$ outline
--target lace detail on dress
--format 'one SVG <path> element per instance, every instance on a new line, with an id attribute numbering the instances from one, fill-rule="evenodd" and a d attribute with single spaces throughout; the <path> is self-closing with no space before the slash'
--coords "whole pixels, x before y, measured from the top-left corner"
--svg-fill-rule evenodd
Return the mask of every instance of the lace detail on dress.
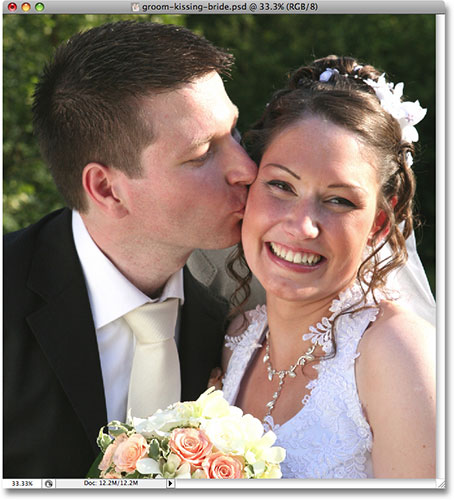
<path id="1" fill-rule="evenodd" d="M 323 359 L 315 367 L 318 371 L 318 377 L 310 382 L 306 387 L 312 391 L 303 398 L 301 410 L 288 421 L 280 425 L 275 425 L 271 416 L 267 418 L 265 424 L 275 432 L 277 439 L 275 444 L 286 448 L 287 455 L 281 467 L 284 478 L 360 478 L 373 477 L 370 456 L 372 445 L 372 434 L 368 423 L 363 413 L 357 390 L 354 370 L 358 344 L 368 325 L 376 319 L 378 309 L 372 297 L 368 295 L 365 300 L 359 284 L 355 284 L 333 301 L 330 310 L 333 314 L 329 319 L 325 318 L 303 337 L 323 341 L 329 333 L 328 321 L 340 312 L 348 311 L 354 303 L 367 308 L 339 316 L 336 322 L 335 329 L 337 350 L 334 357 Z M 224 379 L 224 395 L 230 404 L 234 404 L 239 390 L 241 380 L 256 349 L 261 347 L 259 343 L 267 323 L 266 306 L 261 306 L 252 312 L 253 318 L 251 323 L 238 341 L 232 342 L 228 338 L 233 352 Z"/>
<path id="2" fill-rule="evenodd" d="M 316 345 L 321 345 L 325 353 L 330 353 L 333 348 L 331 337 L 332 325 L 332 321 L 335 315 L 334 313 L 329 318 L 323 317 L 321 321 L 314 326 L 310 326 L 309 330 L 310 332 L 302 336 L 303 340 L 307 340 L 311 339 L 312 343 Z"/>
<path id="3" fill-rule="evenodd" d="M 257 305 L 255 310 L 251 310 L 246 312 L 246 316 L 250 327 L 254 322 L 259 322 L 264 316 L 266 319 L 266 306 L 264 305 L 261 306 Z M 250 331 L 249 326 L 244 332 L 238 335 L 231 336 L 227 335 L 225 337 L 225 346 L 233 351 L 243 340 L 247 336 Z"/>
<path id="4" fill-rule="evenodd" d="M 224 397 L 229 401 L 233 401 L 236 399 L 242 377 L 253 354 L 256 349 L 261 347 L 261 344 L 257 343 L 261 336 L 267 321 L 266 305 L 262 305 L 253 310 L 246 313 L 250 324 L 246 330 L 241 334 L 237 336 L 226 336 L 225 346 L 233 351 L 228 367 L 227 372 L 231 374 L 239 374 L 239 377 L 231 376 L 225 376 L 223 380 L 223 389 Z"/>

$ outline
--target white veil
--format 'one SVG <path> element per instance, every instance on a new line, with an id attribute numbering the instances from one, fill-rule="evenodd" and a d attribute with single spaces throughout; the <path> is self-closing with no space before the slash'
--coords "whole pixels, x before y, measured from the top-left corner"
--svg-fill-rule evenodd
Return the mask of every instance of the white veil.
<path id="1" fill-rule="evenodd" d="M 404 307 L 410 310 L 435 326 L 436 326 L 436 304 L 430 288 L 428 280 L 417 251 L 414 233 L 413 231 L 406 241 L 406 246 L 408 254 L 408 260 L 404 266 L 392 271 L 387 278 L 387 288 L 398 292 L 399 296 L 396 301 Z M 391 253 L 388 243 L 379 251 L 379 261 L 392 254 Z"/>

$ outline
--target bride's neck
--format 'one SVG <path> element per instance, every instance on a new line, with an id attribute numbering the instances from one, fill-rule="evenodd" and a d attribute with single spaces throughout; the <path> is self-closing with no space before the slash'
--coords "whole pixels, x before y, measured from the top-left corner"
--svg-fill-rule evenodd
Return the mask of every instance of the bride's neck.
<path id="1" fill-rule="evenodd" d="M 268 323 L 271 335 L 275 337 L 284 340 L 293 341 L 297 339 L 301 340 L 302 335 L 309 332 L 309 327 L 316 324 L 321 321 L 323 317 L 327 317 L 331 316 L 330 307 L 333 300 L 338 296 L 334 295 L 321 300 L 304 302 L 287 301 L 275 296 L 267 296 L 267 309 Z"/>

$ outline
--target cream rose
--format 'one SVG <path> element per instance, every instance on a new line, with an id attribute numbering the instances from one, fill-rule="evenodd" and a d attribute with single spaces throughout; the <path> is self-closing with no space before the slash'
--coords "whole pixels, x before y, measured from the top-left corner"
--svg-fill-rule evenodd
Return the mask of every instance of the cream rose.
<path id="1" fill-rule="evenodd" d="M 241 459 L 230 455 L 226 455 L 220 452 L 211 455 L 204 461 L 203 466 L 207 478 L 214 479 L 238 479 L 243 478 L 243 463 Z"/>
<path id="2" fill-rule="evenodd" d="M 113 461 L 116 467 L 117 472 L 124 472 L 131 473 L 135 471 L 137 461 L 148 454 L 149 446 L 145 438 L 139 434 L 134 434 L 126 440 L 121 442 L 116 449 L 113 457 Z"/>
<path id="3" fill-rule="evenodd" d="M 185 462 L 190 463 L 192 472 L 195 469 L 201 468 L 204 460 L 210 453 L 213 446 L 211 442 L 203 431 L 194 428 L 173 429 L 169 442 L 169 446 L 172 451 Z"/>

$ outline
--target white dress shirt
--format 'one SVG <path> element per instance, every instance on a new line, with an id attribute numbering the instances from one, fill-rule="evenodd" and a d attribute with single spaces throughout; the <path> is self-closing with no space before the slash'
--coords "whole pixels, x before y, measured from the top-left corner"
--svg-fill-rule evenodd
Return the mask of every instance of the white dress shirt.
<path id="1" fill-rule="evenodd" d="M 123 316 L 132 310 L 148 302 L 160 302 L 173 297 L 180 299 L 180 308 L 184 301 L 183 278 L 182 268 L 169 278 L 160 297 L 156 299 L 151 299 L 131 283 L 100 250 L 89 234 L 78 211 L 72 211 L 72 228 L 75 245 L 84 274 L 97 338 L 106 402 L 108 421 L 116 420 L 125 421 L 130 375 L 134 353 L 135 341 L 134 336 Z M 177 321 L 176 332 L 176 340 L 178 339 L 179 321 Z"/>

